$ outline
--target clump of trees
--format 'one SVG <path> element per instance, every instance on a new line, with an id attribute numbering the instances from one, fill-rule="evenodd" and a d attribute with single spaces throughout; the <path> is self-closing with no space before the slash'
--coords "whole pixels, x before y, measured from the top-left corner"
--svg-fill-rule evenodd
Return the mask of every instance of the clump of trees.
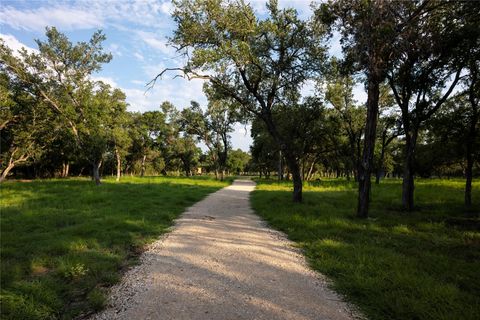
<path id="1" fill-rule="evenodd" d="M 407 212 L 414 209 L 414 175 L 427 175 L 420 162 L 428 157 L 429 147 L 436 139 L 451 133 L 433 131 L 442 120 L 435 116 L 441 114 L 451 118 L 466 113 L 455 109 L 468 110 L 468 120 L 462 123 L 463 137 L 467 137 L 464 151 L 451 153 L 457 163 L 465 164 L 466 187 L 465 204 L 471 204 L 471 184 L 474 164 L 479 162 L 475 146 L 478 142 L 478 62 L 480 5 L 474 2 L 434 1 L 338 0 L 314 5 L 314 14 L 309 20 L 301 20 L 294 9 L 279 9 L 276 0 L 267 1 L 268 14 L 263 18 L 257 17 L 250 5 L 242 1 L 187 0 L 174 2 L 173 19 L 178 24 L 170 43 L 189 58 L 185 65 L 163 70 L 155 80 L 167 72 L 176 71 L 188 79 L 207 79 L 211 89 L 217 96 L 236 101 L 235 108 L 251 117 L 253 139 L 251 168 L 267 176 L 273 171 L 277 171 L 279 178 L 291 178 L 293 182 L 293 201 L 302 202 L 302 180 L 327 175 L 353 177 L 359 184 L 357 216 L 367 218 L 370 199 L 371 175 L 375 172 L 377 184 L 387 174 L 403 177 L 402 205 Z M 327 57 L 326 41 L 335 32 L 339 33 L 343 50 L 343 59 Z M 352 91 L 357 83 L 363 83 L 367 94 L 365 106 L 354 101 Z M 301 97 L 301 87 L 309 80 L 317 83 L 317 91 L 311 97 Z M 440 162 L 433 167 L 429 175 L 442 173 L 448 163 Z"/>
<path id="2" fill-rule="evenodd" d="M 18 177 L 65 177 L 90 173 L 96 184 L 100 184 L 101 173 L 115 175 L 118 182 L 122 174 L 166 174 L 170 172 L 181 172 L 190 177 L 200 166 L 206 171 L 221 172 L 222 176 L 228 171 L 237 173 L 245 171 L 247 161 L 232 161 L 227 154 L 231 148 L 230 137 L 234 123 L 241 121 L 240 115 L 229 101 L 217 99 L 206 90 L 209 97 L 209 104 L 205 113 L 195 101 L 191 106 L 180 111 L 169 102 L 162 103 L 158 110 L 141 113 L 127 111 L 126 95 L 120 90 L 100 81 L 92 81 L 92 75 L 111 59 L 111 55 L 104 52 L 102 46 L 105 36 L 100 32 L 95 32 L 88 42 L 73 43 L 55 28 L 47 28 L 45 41 L 37 40 L 38 51 L 30 52 L 24 49 L 15 53 L 0 40 L 0 73 L 1 172 L 0 181 L 15 172 Z M 197 144 L 201 140 L 210 150 L 205 157 Z M 233 154 L 243 159 L 245 155 L 239 150 Z"/>
<path id="3" fill-rule="evenodd" d="M 181 110 L 165 101 L 158 110 L 141 113 L 128 112 L 124 93 L 91 78 L 112 57 L 101 48 L 106 36 L 97 31 L 88 42 L 72 43 L 54 28 L 47 28 L 46 41 L 37 41 L 39 51 L 14 53 L 0 42 L 0 75 L 2 180 L 19 165 L 26 176 L 44 176 L 82 174 L 87 167 L 96 181 L 100 183 L 100 172 L 110 172 L 119 179 L 122 174 L 165 174 L 178 171 L 191 176 L 199 167 L 223 179 L 226 173 L 256 172 L 267 177 L 274 171 L 280 179 L 291 179 L 293 183 L 292 201 L 301 202 L 303 181 L 325 177 L 344 177 L 358 182 L 357 217 L 368 217 L 372 173 L 377 184 L 385 175 L 403 178 L 402 205 L 407 212 L 414 209 L 415 176 L 465 175 L 465 206 L 471 206 L 472 179 L 479 170 L 479 132 L 480 10 L 479 2 L 426 0 L 418 1 L 342 0 L 313 4 L 313 16 L 302 20 L 293 8 L 280 9 L 276 0 L 267 1 L 267 14 L 258 18 L 251 6 L 243 1 L 195 0 L 174 0 L 173 18 L 177 26 L 169 43 L 186 56 L 186 64 L 162 70 L 151 85 L 168 72 L 174 72 L 190 80 L 204 79 L 208 105 L 203 108 L 196 102 Z M 232 148 L 229 135 L 237 122 L 252 124 L 253 143 L 250 155 Z M 328 39 L 335 33 L 340 36 L 344 57 L 329 57 L 327 47 Z M 353 91 L 363 84 L 367 97 L 366 104 L 355 101 Z M 302 96 L 302 87 L 315 83 L 315 91 L 308 96 Z M 196 146 L 199 142 L 206 148 L 205 154 Z"/>

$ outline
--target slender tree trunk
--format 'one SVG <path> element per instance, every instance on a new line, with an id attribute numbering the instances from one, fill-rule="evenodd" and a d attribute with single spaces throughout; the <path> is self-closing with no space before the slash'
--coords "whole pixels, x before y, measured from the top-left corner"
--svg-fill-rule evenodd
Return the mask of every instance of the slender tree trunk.
<path id="1" fill-rule="evenodd" d="M 476 133 L 476 124 L 478 121 L 478 115 L 475 108 L 474 113 L 472 121 L 470 125 L 469 134 L 466 143 L 466 157 L 467 163 L 465 171 L 466 182 L 465 187 L 465 205 L 468 209 L 472 204 L 472 190 L 473 170 L 474 160 L 473 151 L 473 147 L 475 139 Z"/>
<path id="2" fill-rule="evenodd" d="M 384 171 L 383 172 L 383 167 L 385 151 L 386 136 L 384 135 L 382 135 L 382 141 L 381 152 L 378 166 L 376 174 L 376 177 L 375 184 L 379 185 L 378 184 L 380 183 L 380 179 Z"/>
<path id="3" fill-rule="evenodd" d="M 61 178 L 65 178 L 68 177 L 69 171 L 69 163 L 67 162 L 63 162 L 62 165 Z"/>
<path id="4" fill-rule="evenodd" d="M 474 162 L 471 153 L 467 154 L 467 167 L 465 171 L 466 180 L 465 191 L 465 207 L 470 208 L 472 204 L 472 199 L 471 195 L 472 191 L 473 163 Z"/>
<path id="5" fill-rule="evenodd" d="M 143 155 L 142 159 L 141 168 L 141 177 L 144 177 L 146 169 L 145 166 L 146 159 L 146 155 Z"/>
<path id="6" fill-rule="evenodd" d="M 472 204 L 472 182 L 473 176 L 474 154 L 473 156 L 475 138 L 476 138 L 477 129 L 476 129 L 479 118 L 478 100 L 475 96 L 475 92 L 472 83 L 470 90 L 469 98 L 471 105 L 472 111 L 472 115 L 470 120 L 470 124 L 467 141 L 466 142 L 466 155 L 467 165 L 465 171 L 466 182 L 465 189 L 465 207 L 470 208 Z M 474 73 L 472 82 L 477 81 L 477 73 Z"/>
<path id="7" fill-rule="evenodd" d="M 115 148 L 116 160 L 116 181 L 120 181 L 121 173 L 121 157 L 119 152 L 117 148 Z"/>
<path id="8" fill-rule="evenodd" d="M 101 184 L 100 177 L 100 172 L 101 161 L 96 161 L 92 163 L 93 167 L 93 178 L 97 186 Z"/>
<path id="9" fill-rule="evenodd" d="M 312 162 L 307 175 L 307 180 L 311 180 L 313 173 L 314 166 L 315 164 L 315 160 L 313 161 Z"/>
<path id="10" fill-rule="evenodd" d="M 278 166 L 278 181 L 283 180 L 283 174 L 282 157 L 282 153 L 280 149 L 279 153 Z"/>
<path id="11" fill-rule="evenodd" d="M 405 154 L 402 189 L 402 206 L 404 210 L 409 211 L 413 211 L 414 207 L 414 175 L 415 153 L 417 135 L 416 128 L 411 130 L 407 131 L 406 135 Z"/>
<path id="12" fill-rule="evenodd" d="M 378 115 L 379 89 L 380 78 L 374 75 L 375 71 L 371 70 L 371 74 L 369 74 L 367 98 L 367 117 L 365 129 L 365 133 L 363 154 L 358 175 L 359 186 L 358 199 L 357 216 L 361 218 L 367 218 L 368 214 L 370 197 L 371 182 L 370 177 L 372 169 L 375 143 L 376 137 L 376 131 Z"/>
<path id="13" fill-rule="evenodd" d="M 293 202 L 302 202 L 302 186 L 303 188 L 300 168 L 295 156 L 288 151 L 284 151 L 285 157 L 286 160 L 290 171 L 292 175 L 293 182 L 293 186 L 294 188 L 292 198 Z"/>

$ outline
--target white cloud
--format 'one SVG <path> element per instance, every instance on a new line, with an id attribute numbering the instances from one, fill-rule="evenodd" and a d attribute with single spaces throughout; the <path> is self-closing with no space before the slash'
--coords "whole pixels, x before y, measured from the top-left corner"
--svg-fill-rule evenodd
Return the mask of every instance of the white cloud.
<path id="1" fill-rule="evenodd" d="M 167 41 L 164 37 L 160 38 L 154 33 L 150 32 L 142 31 L 138 31 L 137 34 L 140 38 L 142 40 L 151 47 L 166 55 L 172 58 L 175 52 L 174 48 L 170 47 L 167 45 Z"/>
<path id="2" fill-rule="evenodd" d="M 173 6 L 171 2 L 167 1 L 161 4 L 161 11 L 166 14 L 170 15 L 173 11 Z"/>
<path id="3" fill-rule="evenodd" d="M 358 84 L 353 88 L 353 92 L 354 98 L 357 102 L 358 104 L 362 104 L 366 103 L 367 99 L 367 94 L 365 88 L 363 84 Z"/>
<path id="4" fill-rule="evenodd" d="M 177 108 L 182 109 L 185 107 L 190 105 L 190 101 L 194 100 L 200 103 L 200 105 L 206 105 L 207 101 L 205 96 L 202 91 L 203 81 L 201 80 L 195 80 L 189 81 L 182 79 L 177 79 L 173 80 L 169 79 L 165 81 L 159 79 L 153 88 L 147 90 L 143 83 L 139 84 L 140 88 L 133 88 L 121 89 L 127 94 L 127 101 L 130 105 L 129 111 L 140 111 L 142 112 L 157 109 L 160 104 L 164 101 L 167 100 L 173 103 Z"/>
<path id="5" fill-rule="evenodd" d="M 37 31 L 44 30 L 45 26 L 55 26 L 65 30 L 84 29 L 97 28 L 103 26 L 103 20 L 101 16 L 92 11 L 87 11 L 80 9 L 65 6 L 47 7 L 42 7 L 35 9 L 20 10 L 10 6 L 2 6 L 0 9 L 0 23 L 8 25 L 13 28 L 19 30 Z"/>
<path id="6" fill-rule="evenodd" d="M 240 148 L 244 151 L 249 151 L 249 148 L 253 141 L 250 135 L 251 130 L 251 126 L 250 124 L 246 125 L 243 125 L 239 123 L 238 123 L 234 125 L 234 132 L 230 133 L 232 145 L 234 149 Z"/>
<path id="7" fill-rule="evenodd" d="M 38 50 L 27 46 L 18 40 L 15 36 L 8 34 L 4 34 L 0 33 L 0 38 L 4 40 L 5 44 L 11 49 L 12 49 L 14 55 L 18 56 L 18 51 L 24 48 L 30 53 L 34 52 L 38 53 Z"/>
<path id="8" fill-rule="evenodd" d="M 316 88 L 316 82 L 312 80 L 307 80 L 302 86 L 300 89 L 300 92 L 301 96 L 305 98 L 305 97 L 312 96 L 315 94 Z"/>
<path id="9" fill-rule="evenodd" d="M 112 0 L 104 1 L 81 1 L 57 3 L 55 2 L 32 2 L 31 8 L 24 8 L 20 9 L 13 6 L 0 5 L 0 24 L 9 26 L 18 30 L 39 31 L 43 31 L 46 26 L 55 26 L 63 30 L 78 30 L 100 28 L 111 26 L 120 28 L 127 23 L 132 23 L 139 26 L 150 27 L 158 29 L 168 28 L 172 23 L 169 12 L 172 6 L 169 1 L 160 2 L 151 0 L 118 1 Z"/>
<path id="10" fill-rule="evenodd" d="M 110 77 L 98 76 L 93 76 L 90 78 L 94 81 L 101 81 L 105 83 L 110 85 L 110 86 L 114 88 L 118 88 L 119 87 L 117 83 L 114 79 Z"/>

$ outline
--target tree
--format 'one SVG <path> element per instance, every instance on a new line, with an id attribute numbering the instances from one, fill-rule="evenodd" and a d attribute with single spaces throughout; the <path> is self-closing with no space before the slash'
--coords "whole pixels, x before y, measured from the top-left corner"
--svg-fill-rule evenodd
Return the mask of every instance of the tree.
<path id="1" fill-rule="evenodd" d="M 203 142 L 207 147 L 212 161 L 214 165 L 215 175 L 217 177 L 220 171 L 221 180 L 223 180 L 228 156 L 228 151 L 230 148 L 230 138 L 229 133 L 233 131 L 233 124 L 241 119 L 234 101 L 229 101 L 226 99 L 216 99 L 214 94 L 208 86 L 204 86 L 204 91 L 207 95 L 208 101 L 209 99 L 207 110 L 204 112 L 198 103 L 193 101 L 191 103 L 191 107 L 183 109 L 179 119 L 182 130 L 195 136 L 199 142 Z"/>
<path id="2" fill-rule="evenodd" d="M 21 84 L 15 81 L 5 73 L 1 73 L 0 78 L 0 164 L 1 169 L 0 182 L 4 181 L 14 167 L 25 163 L 34 157 L 38 157 L 43 151 L 43 148 L 51 141 L 46 138 L 51 136 L 46 133 L 50 132 L 51 124 L 48 120 L 48 111 L 43 104 L 24 92 L 21 87 Z"/>
<path id="3" fill-rule="evenodd" d="M 101 82 L 97 82 L 98 89 L 95 97 L 97 105 L 96 110 L 92 110 L 91 114 L 95 117 L 88 122 L 93 127 L 95 132 L 103 131 L 104 138 L 104 142 L 103 146 L 106 152 L 111 150 L 115 153 L 116 167 L 116 181 L 120 180 L 122 164 L 122 159 L 126 154 L 131 143 L 131 139 L 128 134 L 127 128 L 131 119 L 127 113 L 126 109 L 127 105 L 125 101 L 126 97 L 124 93 L 119 89 L 113 89 L 108 85 Z"/>
<path id="4" fill-rule="evenodd" d="M 467 163 L 465 173 L 466 180 L 465 193 L 465 207 L 471 207 L 472 203 L 471 195 L 472 191 L 473 167 L 474 159 L 475 141 L 478 134 L 478 125 L 480 117 L 480 109 L 479 105 L 480 97 L 480 31 L 478 27 L 478 18 L 480 15 L 480 5 L 473 3 L 463 3 L 460 9 L 460 15 L 464 17 L 466 22 L 463 30 L 464 40 L 461 45 L 462 51 L 465 56 L 465 63 L 468 74 L 464 81 L 465 90 L 470 106 L 468 110 L 468 133 L 466 141 L 466 157 Z"/>
<path id="5" fill-rule="evenodd" d="M 405 3 L 402 9 L 397 12 L 401 20 L 406 20 L 421 9 L 425 11 L 420 22 L 406 26 L 403 36 L 397 39 L 396 53 L 387 77 L 397 103 L 401 111 L 401 119 L 405 136 L 404 165 L 402 192 L 402 205 L 405 210 L 410 211 L 414 210 L 414 184 L 416 147 L 419 132 L 425 122 L 438 110 L 451 94 L 460 79 L 462 69 L 459 52 L 462 48 L 458 47 L 457 43 L 465 31 L 462 26 L 461 19 L 451 19 L 451 13 L 456 9 L 456 3 L 452 2 L 423 1 L 417 3 L 411 2 Z"/>
<path id="6" fill-rule="evenodd" d="M 246 171 L 247 166 L 251 158 L 251 157 L 248 153 L 243 151 L 240 149 L 235 149 L 237 150 L 232 150 L 229 155 L 227 161 L 227 167 L 229 171 L 234 173 L 238 175 Z"/>
<path id="7" fill-rule="evenodd" d="M 74 44 L 54 27 L 46 27 L 46 41 L 36 40 L 39 51 L 30 53 L 23 49 L 19 53 L 19 57 L 13 55 L 11 51 L 4 43 L 0 43 L 0 66 L 3 71 L 9 73 L 19 81 L 28 93 L 43 101 L 70 129 L 79 149 L 86 150 L 85 142 L 89 143 L 88 149 L 95 154 L 85 154 L 92 165 L 94 176 L 96 183 L 100 183 L 98 172 L 100 165 L 97 148 L 92 148 L 91 142 L 97 146 L 101 139 L 91 131 L 92 136 L 88 136 L 86 141 L 82 140 L 81 133 L 82 126 L 87 123 L 88 119 L 93 119 L 87 113 L 87 109 L 92 110 L 88 105 L 93 89 L 93 85 L 90 76 L 101 68 L 102 64 L 110 61 L 111 55 L 103 52 L 102 43 L 106 38 L 101 31 L 95 32 L 89 42 L 79 42 Z"/>
<path id="8" fill-rule="evenodd" d="M 347 136 L 348 142 L 348 156 L 350 159 L 350 163 L 347 167 L 347 171 L 353 170 L 355 182 L 358 180 L 358 169 L 360 165 L 362 134 L 365 122 L 363 109 L 355 105 L 352 91 L 355 84 L 353 77 L 348 75 L 341 75 L 338 65 L 337 60 L 332 60 L 331 72 L 332 74 L 330 80 L 327 84 L 325 98 L 333 107 L 337 116 L 340 126 Z"/>
<path id="9" fill-rule="evenodd" d="M 321 32 L 312 32 L 307 23 L 299 19 L 294 9 L 279 10 L 275 1 L 268 2 L 269 17 L 262 20 L 256 17 L 251 6 L 241 1 L 189 0 L 187 1 L 174 1 L 175 7 L 173 17 L 177 27 L 171 42 L 179 50 L 186 53 L 192 51 L 185 66 L 163 70 L 153 82 L 167 71 L 176 70 L 181 72 L 189 79 L 207 79 L 217 94 L 236 101 L 239 107 L 264 121 L 268 130 L 284 156 L 292 172 L 294 188 L 293 193 L 293 201 L 298 202 L 302 201 L 302 183 L 299 163 L 295 154 L 285 137 L 280 134 L 272 114 L 277 107 L 288 104 L 297 98 L 300 86 L 315 73 L 319 70 L 319 66 L 323 60 L 324 50 L 320 43 Z"/>
<path id="10" fill-rule="evenodd" d="M 357 216 L 363 218 L 368 217 L 368 212 L 370 197 L 371 182 L 370 178 L 373 167 L 373 159 L 376 137 L 380 84 L 384 81 L 389 63 L 389 59 L 393 49 L 392 44 L 400 29 L 395 23 L 395 3 L 381 0 L 364 1 L 360 0 L 350 1 L 344 0 L 320 5 L 316 11 L 316 15 L 324 24 L 335 25 L 342 35 L 342 46 L 347 63 L 356 71 L 363 71 L 366 75 L 367 101 L 367 114 L 365 128 L 363 152 L 358 173 L 359 186 Z"/>
<path id="11" fill-rule="evenodd" d="M 177 134 L 174 127 L 170 128 L 166 121 L 167 115 L 167 110 L 175 107 L 169 102 L 163 102 L 160 107 L 161 110 L 149 111 L 142 113 L 136 113 L 132 114 L 132 120 L 129 132 L 132 142 L 130 149 L 130 162 L 129 167 L 133 167 L 133 163 L 140 163 L 140 176 L 144 176 L 147 169 L 147 161 L 154 162 L 161 152 L 164 158 L 168 159 L 168 145 L 173 143 Z M 169 135 L 171 131 L 175 131 L 173 136 Z"/>
<path id="12" fill-rule="evenodd" d="M 392 109 L 395 103 L 394 98 L 390 91 L 390 88 L 385 84 L 380 85 L 379 110 L 379 122 L 380 154 L 378 160 L 376 178 L 375 183 L 380 184 L 380 178 L 385 174 L 385 170 L 384 166 L 387 147 L 399 136 L 403 133 L 401 126 L 401 121 L 396 113 Z"/>

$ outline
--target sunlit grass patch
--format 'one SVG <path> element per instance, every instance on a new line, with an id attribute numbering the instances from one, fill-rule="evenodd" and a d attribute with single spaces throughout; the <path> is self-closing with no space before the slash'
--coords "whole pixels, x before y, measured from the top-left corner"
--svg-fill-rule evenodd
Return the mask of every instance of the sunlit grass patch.
<path id="1" fill-rule="evenodd" d="M 107 178 L 99 188 L 87 179 L 50 180 L 27 182 L 4 182 L 1 187 L 1 295 L 1 319 L 46 319 L 59 318 L 66 319 L 101 309 L 105 302 L 105 288 L 117 282 L 123 270 L 135 262 L 144 245 L 154 240 L 171 226 L 174 219 L 189 206 L 229 183 L 202 178 L 128 177 L 119 183 Z"/>

